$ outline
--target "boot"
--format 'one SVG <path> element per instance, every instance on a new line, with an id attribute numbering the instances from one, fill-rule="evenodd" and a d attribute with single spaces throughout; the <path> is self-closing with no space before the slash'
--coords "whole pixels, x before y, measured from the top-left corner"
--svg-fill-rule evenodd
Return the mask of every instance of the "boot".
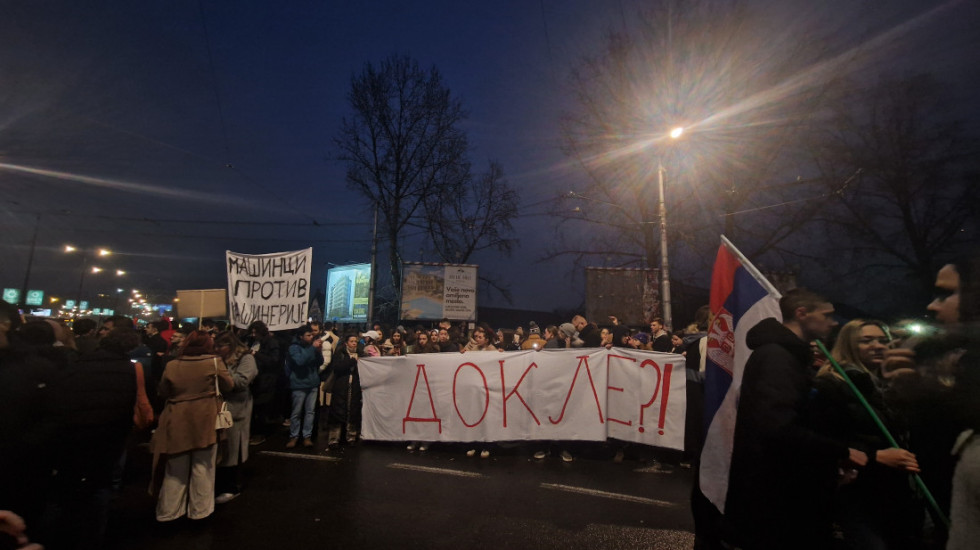
<path id="1" fill-rule="evenodd" d="M 341 430 L 340 426 L 331 426 L 328 430 L 328 438 L 327 445 L 330 447 L 336 447 L 339 443 Z"/>

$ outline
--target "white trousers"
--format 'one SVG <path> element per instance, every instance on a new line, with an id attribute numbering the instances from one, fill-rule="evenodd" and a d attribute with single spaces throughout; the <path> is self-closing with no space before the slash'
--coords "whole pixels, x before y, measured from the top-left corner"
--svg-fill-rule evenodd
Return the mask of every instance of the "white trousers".
<path id="1" fill-rule="evenodd" d="M 162 522 L 174 520 L 186 515 L 191 519 L 202 519 L 214 512 L 214 497 L 216 444 L 206 448 L 169 456 L 156 508 L 156 519 Z"/>

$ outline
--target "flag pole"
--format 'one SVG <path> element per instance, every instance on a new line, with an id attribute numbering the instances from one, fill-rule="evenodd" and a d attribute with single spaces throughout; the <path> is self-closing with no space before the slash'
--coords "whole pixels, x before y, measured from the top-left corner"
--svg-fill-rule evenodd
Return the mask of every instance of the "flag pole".
<path id="1" fill-rule="evenodd" d="M 847 374 L 843 368 L 832 356 L 820 340 L 815 340 L 818 347 L 852 391 L 869 414 L 888 442 L 894 448 L 900 448 L 897 442 L 864 396 Z M 915 484 L 925 498 L 927 502 L 948 531 L 950 527 L 950 522 L 919 475 L 912 473 Z"/>

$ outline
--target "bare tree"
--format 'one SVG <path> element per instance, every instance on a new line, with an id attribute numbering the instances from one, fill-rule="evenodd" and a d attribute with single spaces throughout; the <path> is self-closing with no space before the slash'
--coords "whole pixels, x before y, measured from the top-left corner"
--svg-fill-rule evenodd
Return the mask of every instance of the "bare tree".
<path id="1" fill-rule="evenodd" d="M 849 279 L 865 287 L 865 294 L 881 299 L 916 296 L 916 301 L 924 300 L 923 290 L 931 288 L 935 271 L 941 263 L 977 244 L 977 212 L 980 207 L 980 185 L 975 158 L 976 142 L 967 136 L 955 118 L 938 82 L 928 74 L 902 78 L 885 77 L 870 85 L 853 82 L 845 83 L 821 132 L 814 134 L 813 159 L 829 180 L 860 169 L 860 180 L 835 196 L 837 208 L 827 212 L 825 230 L 834 244 L 836 261 L 826 267 L 842 279 Z M 922 310 L 918 302 L 910 310 Z M 887 284 L 869 284 L 873 279 Z"/>
<path id="2" fill-rule="evenodd" d="M 385 238 L 389 245 L 389 258 L 392 282 L 396 290 L 400 287 L 399 269 L 401 264 L 400 248 L 402 231 L 422 212 L 425 199 L 443 187 L 458 188 L 467 176 L 466 156 L 468 146 L 466 136 L 457 126 L 466 118 L 460 99 L 453 98 L 436 67 L 424 71 L 415 60 L 394 54 L 377 65 L 366 63 L 361 73 L 353 76 L 348 97 L 353 113 L 349 118 L 345 117 L 335 142 L 340 151 L 339 159 L 346 163 L 348 185 L 363 194 L 379 212 Z"/>
<path id="3" fill-rule="evenodd" d="M 516 241 L 512 236 L 512 220 L 517 216 L 519 193 L 505 182 L 503 169 L 499 163 L 490 161 L 487 172 L 476 176 L 470 174 L 469 165 L 465 165 L 465 173 L 456 179 L 459 185 L 443 187 L 426 201 L 426 212 L 425 221 L 427 234 L 436 252 L 443 261 L 453 263 L 467 263 L 475 252 L 494 250 L 506 256 L 510 254 Z M 508 288 L 499 284 L 495 277 L 480 276 L 486 286 L 500 292 L 509 302 L 510 293 Z"/>

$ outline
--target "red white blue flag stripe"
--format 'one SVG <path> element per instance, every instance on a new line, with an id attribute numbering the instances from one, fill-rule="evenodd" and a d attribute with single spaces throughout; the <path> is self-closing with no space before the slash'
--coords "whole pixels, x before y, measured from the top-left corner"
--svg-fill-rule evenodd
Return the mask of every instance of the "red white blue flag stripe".
<path id="1" fill-rule="evenodd" d="M 720 512 L 724 513 L 739 392 L 745 364 L 750 352 L 745 343 L 745 335 L 755 324 L 768 317 L 781 318 L 778 305 L 779 293 L 735 247 L 732 243 L 722 236 L 713 271 L 710 301 L 712 319 L 708 337 L 705 373 L 705 416 L 706 434 L 701 456 L 699 475 L 699 486 L 703 494 Z"/>

